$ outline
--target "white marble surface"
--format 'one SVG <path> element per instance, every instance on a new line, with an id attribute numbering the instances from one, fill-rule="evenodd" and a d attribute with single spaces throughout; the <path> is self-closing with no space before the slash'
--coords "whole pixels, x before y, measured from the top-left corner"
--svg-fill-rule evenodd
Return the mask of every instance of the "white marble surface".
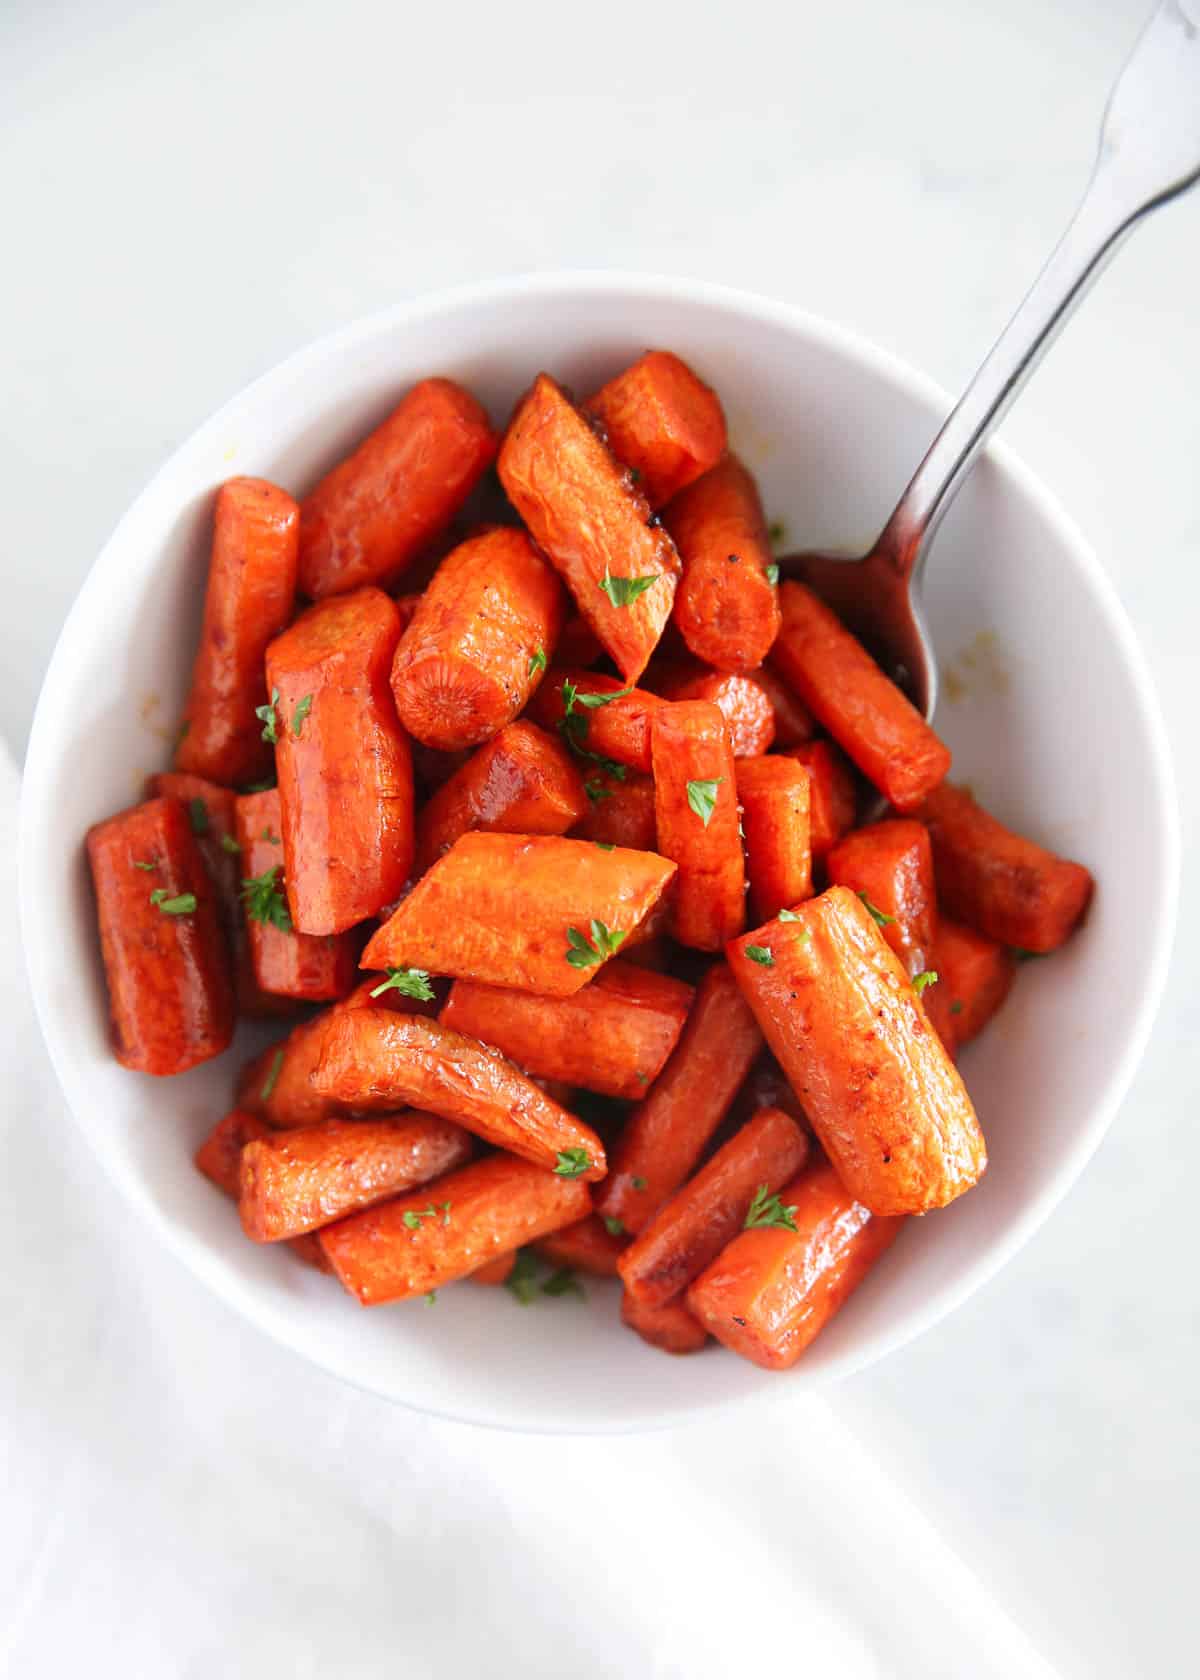
<path id="1" fill-rule="evenodd" d="M 4 472 L 0 726 L 19 753 L 56 629 L 98 545 L 163 455 L 229 393 L 310 337 L 402 294 L 521 267 L 603 264 L 678 272 L 745 285 L 847 322 L 956 387 L 1002 322 L 1082 188 L 1106 85 L 1143 18 L 1143 0 L 1015 0 L 991 9 L 936 1 L 685 7 L 614 1 L 597 11 L 535 3 L 478 9 L 370 5 L 106 5 L 71 10 L 12 0 L 0 19 L 0 189 L 7 255 L 0 267 L 0 434 Z M 1141 1073 L 1110 1138 L 1067 1203 L 1000 1280 L 922 1342 L 837 1391 L 837 1403 L 1070 1680 L 1193 1673 L 1197 1343 L 1190 1184 L 1199 1171 L 1200 901 L 1188 877 L 1169 997 Z M 1117 583 L 1155 669 L 1176 752 L 1188 849 L 1200 820 L 1193 728 L 1200 591 L 1200 342 L 1200 196 L 1154 219 L 1118 259 L 1006 425 L 1006 434 L 1085 527 Z M 44 1145 L 79 1195 L 100 1181 L 70 1133 L 55 1121 Z M 97 1337 L 90 1372 L 102 1388 L 137 1383 L 126 1348 Z M 309 1406 L 316 1377 L 275 1353 L 270 1368 Z M 120 1459 L 116 1435 L 91 1429 L 71 1450 Z M 146 1236 L 143 1289 L 153 1319 L 158 1261 Z M 57 1175 L 48 1170 L 32 1192 L 55 1219 Z M 186 1336 L 159 1321 L 168 1354 L 186 1362 Z M 211 1316 L 194 1287 L 172 1275 L 170 1288 Z M 55 1287 L 82 1287 L 81 1270 L 62 1269 Z"/>

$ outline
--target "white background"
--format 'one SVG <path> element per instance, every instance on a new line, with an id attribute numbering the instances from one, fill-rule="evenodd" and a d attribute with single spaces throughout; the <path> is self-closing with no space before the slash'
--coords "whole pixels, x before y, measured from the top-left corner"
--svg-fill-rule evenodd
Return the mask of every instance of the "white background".
<path id="1" fill-rule="evenodd" d="M 1082 190 L 1106 87 L 1144 17 L 1144 0 L 1012 0 L 986 7 L 941 0 L 702 4 L 415 6 L 406 3 L 67 5 L 11 0 L 0 14 L 0 320 L 0 583 L 0 727 L 19 756 L 54 635 L 88 565 L 122 511 L 164 456 L 228 395 L 314 335 L 403 295 L 520 268 L 605 265 L 678 272 L 764 291 L 849 324 L 958 388 L 1009 312 Z M 1191 1673 L 1199 1422 L 1194 1183 L 1200 1170 L 1200 908 L 1189 873 L 1170 993 L 1144 1067 L 1111 1136 L 1068 1202 L 998 1281 L 922 1342 L 836 1391 L 836 1405 L 1069 1677 Z M 98 1171 L 54 1112 L 29 1117 L 5 1240 L 46 1245 L 45 1301 L 21 1301 L 9 1382 L 44 1411 L 44 1429 L 13 1474 L 53 1511 L 64 1477 L 99 1464 L 112 1484 L 90 1515 L 101 1556 L 108 1500 L 133 1512 L 143 1545 L 122 1544 L 91 1580 L 40 1580 L 0 1650 L 27 1674 L 65 1672 L 67 1624 L 81 1632 L 140 1581 L 139 1604 L 162 1589 L 177 1524 L 247 1548 L 246 1601 L 213 1603 L 196 1581 L 175 1643 L 130 1646 L 146 1674 L 236 1672 L 219 1661 L 222 1618 L 273 1621 L 321 1619 L 326 1671 L 370 1674 L 386 1655 L 367 1621 L 342 1626 L 329 1605 L 388 1591 L 370 1515 L 354 1509 L 298 1572 L 289 1563 L 304 1523 L 296 1463 L 239 1457 L 238 1428 L 282 1408 L 321 1423 L 334 1385 L 254 1340 L 109 1207 Z M 1006 425 L 1006 434 L 1084 526 L 1116 581 L 1154 668 L 1176 754 L 1189 851 L 1200 815 L 1194 742 L 1200 590 L 1200 193 L 1154 218 L 1117 260 Z M 158 1461 L 154 1436 L 129 1434 L 143 1384 L 164 1381 L 185 1418 L 195 1348 L 229 1361 L 228 1485 Z M 135 1292 L 152 1340 L 104 1331 L 109 1284 Z M 87 1346 L 56 1341 L 54 1313 L 65 1299 L 96 1323 Z M 264 1672 L 309 1673 L 302 1642 L 263 1646 Z M 337 1442 L 320 1441 L 322 1488 L 336 1497 Z M 419 1649 L 440 1678 L 452 1660 L 427 1627 Z M 191 1419 L 199 1461 L 217 1420 Z M 763 1666 L 759 1612 L 746 1667 Z M 804 1651 L 768 1628 L 774 1650 Z"/>

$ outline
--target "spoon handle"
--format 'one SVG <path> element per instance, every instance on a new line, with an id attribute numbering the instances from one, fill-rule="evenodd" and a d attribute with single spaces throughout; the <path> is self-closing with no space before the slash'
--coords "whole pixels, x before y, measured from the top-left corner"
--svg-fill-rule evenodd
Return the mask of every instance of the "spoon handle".
<path id="1" fill-rule="evenodd" d="M 876 545 L 907 578 L 924 558 L 934 531 L 991 434 L 1057 334 L 1124 237 L 1147 213 L 1193 186 L 1200 177 L 1200 0 L 1164 0 L 1150 19 L 1108 98 L 1093 175 L 1078 209 L 1038 277 L 935 438 Z"/>

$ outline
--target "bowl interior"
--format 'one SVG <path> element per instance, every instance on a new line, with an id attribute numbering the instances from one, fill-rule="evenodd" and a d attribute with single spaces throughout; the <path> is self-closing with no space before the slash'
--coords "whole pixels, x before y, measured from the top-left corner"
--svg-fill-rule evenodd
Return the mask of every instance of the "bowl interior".
<path id="1" fill-rule="evenodd" d="M 955 752 L 955 769 L 1002 818 L 1090 865 L 1101 886 L 1085 931 L 1060 955 L 1027 965 L 1003 1014 L 963 1062 L 991 1149 L 986 1181 L 952 1208 L 911 1223 L 883 1264 L 788 1377 L 768 1377 L 725 1353 L 674 1361 L 646 1348 L 616 1322 L 614 1286 L 590 1283 L 586 1305 L 567 1297 L 523 1308 L 504 1291 L 449 1289 L 436 1301 L 361 1312 L 329 1280 L 241 1239 L 233 1209 L 191 1167 L 192 1149 L 226 1107 L 246 1037 L 223 1059 L 169 1082 L 128 1074 L 111 1059 L 81 840 L 87 825 L 138 797 L 145 773 L 165 765 L 198 630 L 214 486 L 233 473 L 263 474 L 301 493 L 422 375 L 438 371 L 464 380 L 501 422 L 535 370 L 544 367 L 585 393 L 652 343 L 677 349 L 722 393 L 735 445 L 759 476 L 767 508 L 794 546 L 867 545 L 946 409 L 943 393 L 843 332 L 764 301 L 687 284 L 618 277 L 569 276 L 507 283 L 400 308 L 323 340 L 257 382 L 186 442 L 139 498 L 96 563 L 66 625 L 46 679 L 29 752 L 23 813 L 21 906 L 34 994 L 52 1055 L 75 1116 L 116 1182 L 200 1276 L 262 1328 L 347 1380 L 412 1406 L 502 1427 L 595 1430 L 656 1425 L 787 1382 L 801 1389 L 859 1368 L 936 1320 L 996 1269 L 1062 1194 L 1096 1143 L 1133 1069 L 1162 984 L 1174 895 L 1173 806 L 1158 716 L 1130 631 L 1094 559 L 1048 496 L 1003 452 L 984 459 L 943 526 L 925 581 L 929 617 L 945 675 L 938 724 Z M 1138 892 L 1122 890 L 1136 864 Z"/>

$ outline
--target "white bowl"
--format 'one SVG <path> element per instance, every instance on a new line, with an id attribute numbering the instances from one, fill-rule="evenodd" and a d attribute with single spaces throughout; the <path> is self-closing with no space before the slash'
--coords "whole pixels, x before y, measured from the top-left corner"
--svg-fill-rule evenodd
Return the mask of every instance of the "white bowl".
<path id="1" fill-rule="evenodd" d="M 1070 1187 L 1111 1121 L 1140 1056 L 1163 985 L 1175 908 L 1179 847 L 1167 746 L 1148 675 L 1121 607 L 1090 549 L 1050 495 L 1002 448 L 984 458 L 942 528 L 925 587 L 938 655 L 963 681 L 946 683 L 938 724 L 955 752 L 955 770 L 1002 819 L 1092 867 L 1100 887 L 1084 931 L 1059 955 L 1025 966 L 1005 1011 L 962 1063 L 988 1138 L 991 1164 L 982 1186 L 945 1211 L 911 1222 L 879 1268 L 789 1375 L 768 1375 L 722 1351 L 676 1360 L 649 1349 L 617 1322 L 614 1285 L 590 1284 L 587 1306 L 568 1298 L 522 1307 L 504 1290 L 447 1289 L 438 1301 L 362 1311 L 327 1278 L 241 1238 L 234 1210 L 191 1166 L 193 1148 L 230 1102 L 241 1047 L 177 1080 L 155 1080 L 123 1071 L 109 1054 L 104 991 L 82 843 L 86 826 L 136 799 L 145 773 L 166 764 L 169 727 L 180 713 L 199 621 L 214 486 L 233 473 L 261 474 L 300 492 L 387 412 L 411 381 L 434 372 L 462 379 L 501 422 L 535 371 L 545 367 L 585 394 L 649 345 L 674 348 L 718 388 L 728 411 L 733 442 L 759 476 L 769 517 L 784 520 L 794 546 L 868 544 L 949 405 L 945 394 L 920 375 L 838 328 L 763 299 L 695 283 L 613 274 L 565 274 L 493 283 L 399 306 L 329 336 L 258 380 L 186 441 L 138 498 L 95 563 L 60 636 L 38 706 L 26 768 L 21 843 L 23 928 L 35 1001 L 50 1053 L 76 1119 L 115 1183 L 194 1272 L 261 1329 L 347 1381 L 421 1410 L 509 1429 L 591 1431 L 657 1426 L 766 1391 L 812 1387 L 861 1368 L 930 1327 L 987 1280 L 1017 1250 Z"/>

